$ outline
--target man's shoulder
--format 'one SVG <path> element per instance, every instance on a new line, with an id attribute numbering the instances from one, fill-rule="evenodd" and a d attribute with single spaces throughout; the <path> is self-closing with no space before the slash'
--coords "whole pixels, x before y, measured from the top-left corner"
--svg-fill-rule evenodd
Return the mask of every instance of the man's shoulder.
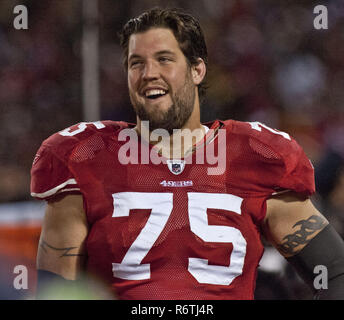
<path id="1" fill-rule="evenodd" d="M 80 191 L 77 179 L 71 169 L 71 163 L 79 163 L 91 159 L 108 144 L 108 146 L 123 128 L 127 128 L 129 124 L 125 122 L 107 121 L 97 121 L 95 122 L 80 122 L 54 134 L 44 141 L 37 152 L 32 165 L 31 174 L 32 178 L 31 183 L 31 193 L 35 198 L 42 199 L 48 199 L 58 193 L 63 192 L 73 192 Z"/>
<path id="2" fill-rule="evenodd" d="M 105 121 L 85 122 L 80 122 L 55 133 L 42 142 L 42 146 L 49 149 L 54 150 L 71 150 L 77 145 L 83 144 L 88 142 L 89 140 L 91 144 L 93 140 L 102 140 L 117 136 L 120 131 L 131 126 L 129 123 L 123 121 L 119 121 L 103 120 Z"/>
<path id="3" fill-rule="evenodd" d="M 287 156 L 294 152 L 300 152 L 301 147 L 289 133 L 271 127 L 263 123 L 256 121 L 252 122 L 248 122 L 233 120 L 222 121 L 224 127 L 230 136 L 227 143 L 230 145 L 235 142 L 232 140 L 237 140 L 249 146 L 252 151 L 268 156 L 272 156 L 280 158 L 289 157 Z"/>
<path id="4" fill-rule="evenodd" d="M 314 192 L 314 173 L 313 166 L 302 148 L 290 134 L 270 127 L 262 123 L 258 122 L 227 121 L 223 123 L 228 127 L 227 143 L 228 157 L 233 175 L 244 175 L 251 185 L 264 185 L 269 186 L 277 192 L 279 190 L 292 190 L 296 192 L 309 195 Z M 238 176 L 238 180 L 243 180 L 242 176 Z"/>

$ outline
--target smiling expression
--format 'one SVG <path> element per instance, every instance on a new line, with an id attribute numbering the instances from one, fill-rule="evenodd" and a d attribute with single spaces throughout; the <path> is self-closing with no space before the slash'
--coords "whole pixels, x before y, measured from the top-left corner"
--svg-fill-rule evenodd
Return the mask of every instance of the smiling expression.
<path id="1" fill-rule="evenodd" d="M 152 28 L 144 32 L 136 33 L 130 36 L 128 51 L 128 83 L 130 99 L 139 120 L 148 120 L 151 130 L 162 128 L 170 132 L 174 129 L 182 128 L 191 116 L 195 106 L 197 90 L 197 85 L 193 80 L 191 69 L 172 31 L 166 28 Z"/>

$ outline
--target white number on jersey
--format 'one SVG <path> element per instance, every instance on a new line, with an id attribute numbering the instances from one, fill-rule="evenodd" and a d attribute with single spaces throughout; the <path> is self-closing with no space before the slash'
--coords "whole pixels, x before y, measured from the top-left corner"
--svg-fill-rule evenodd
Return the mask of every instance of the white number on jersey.
<path id="1" fill-rule="evenodd" d="M 188 195 L 188 211 L 191 231 L 205 242 L 210 242 L 233 243 L 233 248 L 230 259 L 231 262 L 229 266 L 208 265 L 208 260 L 198 258 L 190 257 L 189 260 L 188 270 L 199 283 L 215 284 L 220 285 L 229 285 L 238 276 L 242 273 L 246 251 L 246 241 L 239 230 L 233 227 L 225 226 L 210 226 L 208 223 L 207 212 L 207 208 L 226 210 L 236 214 L 241 214 L 241 208 L 242 198 L 230 194 L 200 193 L 194 193 L 190 192 Z M 144 258 L 148 253 L 163 230 L 172 211 L 173 207 L 173 193 L 147 193 L 123 192 L 113 194 L 114 206 L 113 217 L 118 217 L 129 216 L 130 209 L 152 209 L 151 214 L 145 225 L 125 255 L 121 263 L 113 263 L 113 276 L 123 279 L 136 280 L 150 279 L 150 264 L 140 264 Z"/>
<path id="2" fill-rule="evenodd" d="M 83 122 L 79 123 L 77 129 L 76 129 L 73 131 L 72 132 L 70 127 L 63 130 L 59 132 L 60 135 L 65 136 L 73 136 L 78 134 L 84 131 L 87 127 L 87 125 L 94 125 L 97 129 L 101 129 L 106 127 L 105 126 L 101 121 L 98 121 L 94 122 Z"/>
<path id="3" fill-rule="evenodd" d="M 290 135 L 288 133 L 281 131 L 276 130 L 269 127 L 264 124 L 263 124 L 259 122 L 248 122 L 250 125 L 252 129 L 256 130 L 261 132 L 262 129 L 261 128 L 263 127 L 272 133 L 279 135 L 285 138 L 286 139 L 291 140 Z"/>
<path id="4" fill-rule="evenodd" d="M 241 208 L 242 198 L 228 194 L 204 193 L 189 193 L 188 194 L 188 202 L 190 226 L 193 233 L 200 237 L 204 242 L 233 243 L 233 249 L 230 260 L 230 266 L 209 265 L 207 259 L 193 258 L 189 258 L 189 264 L 188 271 L 196 278 L 199 283 L 204 283 L 222 285 L 228 285 L 238 276 L 242 273 L 246 251 L 246 241 L 239 230 L 233 227 L 208 225 L 207 208 L 227 210 L 241 215 Z"/>
<path id="5" fill-rule="evenodd" d="M 126 192 L 113 194 L 114 211 L 112 217 L 118 217 L 129 216 L 130 209 L 152 209 L 150 216 L 142 230 L 125 255 L 121 263 L 112 263 L 114 276 L 124 279 L 135 280 L 150 279 L 150 264 L 140 264 L 154 244 L 165 226 L 173 207 L 173 193 L 148 193 Z"/>

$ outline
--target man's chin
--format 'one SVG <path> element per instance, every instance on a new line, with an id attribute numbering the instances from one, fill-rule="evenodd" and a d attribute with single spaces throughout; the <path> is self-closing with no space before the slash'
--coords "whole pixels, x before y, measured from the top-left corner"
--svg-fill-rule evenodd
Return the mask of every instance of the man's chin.
<path id="1" fill-rule="evenodd" d="M 166 130 L 170 133 L 172 133 L 174 128 L 179 127 L 177 123 L 170 118 L 172 117 L 157 118 L 155 113 L 155 115 L 151 117 L 144 116 L 146 117 L 139 117 L 141 121 L 141 125 L 142 125 L 151 132 L 155 130 L 162 130 L 160 129 Z"/>
<path id="2" fill-rule="evenodd" d="M 164 101 L 158 101 L 152 100 L 154 101 L 146 101 L 145 104 L 142 105 L 145 111 L 150 114 L 150 116 L 154 117 L 155 116 L 158 114 L 166 114 L 172 107 L 172 103 L 171 103 Z"/>
<path id="3" fill-rule="evenodd" d="M 137 110 L 137 114 L 141 121 L 149 121 L 150 126 L 157 128 L 164 128 L 164 126 L 168 124 L 173 116 L 171 116 L 171 110 L 172 106 L 160 107 L 153 106 L 153 108 L 148 108 L 145 106 L 141 106 L 140 110 Z"/>

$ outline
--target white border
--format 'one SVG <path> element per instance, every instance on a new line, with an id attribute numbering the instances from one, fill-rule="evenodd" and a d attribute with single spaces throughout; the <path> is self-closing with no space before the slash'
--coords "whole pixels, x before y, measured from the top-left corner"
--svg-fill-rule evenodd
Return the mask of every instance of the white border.
<path id="1" fill-rule="evenodd" d="M 61 189 L 70 184 L 76 185 L 77 184 L 76 180 L 72 178 L 66 181 L 59 185 L 54 188 L 42 193 L 36 193 L 32 192 L 31 195 L 32 197 L 41 198 L 45 198 L 50 196 L 56 193 Z M 81 189 L 75 188 L 65 189 L 64 191 L 80 190 Z"/>

